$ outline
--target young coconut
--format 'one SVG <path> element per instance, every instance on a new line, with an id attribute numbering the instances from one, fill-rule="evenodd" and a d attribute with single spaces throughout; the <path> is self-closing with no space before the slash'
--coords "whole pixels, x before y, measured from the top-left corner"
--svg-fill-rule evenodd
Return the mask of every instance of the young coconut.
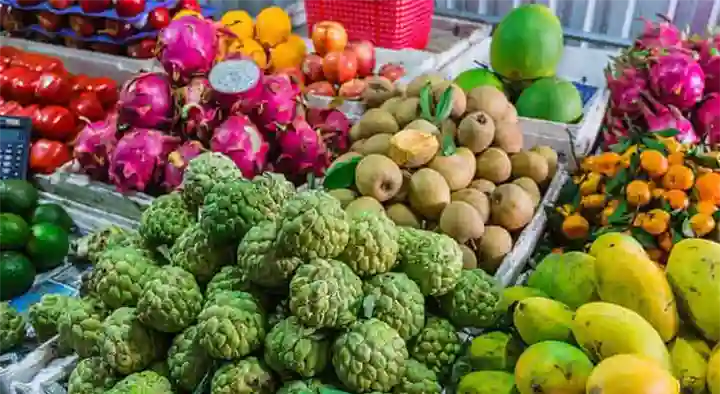
<path id="1" fill-rule="evenodd" d="M 536 182 L 532 179 L 528 177 L 522 177 L 515 179 L 512 183 L 519 186 L 528 193 L 531 198 L 536 208 L 539 204 L 542 197 L 540 190 Z"/>
<path id="2" fill-rule="evenodd" d="M 379 154 L 371 154 L 361 159 L 356 168 L 355 177 L 355 185 L 361 195 L 372 197 L 378 201 L 383 202 L 389 200 L 399 191 L 403 181 L 402 173 L 397 164 L 387 157 Z"/>
<path id="3" fill-rule="evenodd" d="M 390 148 L 388 151 L 388 155 L 394 162 L 403 167 L 408 168 L 418 168 L 430 162 L 437 153 L 440 147 L 440 144 L 435 134 L 421 130 L 407 129 L 399 132 L 392 137 L 390 141 Z"/>
<path id="4" fill-rule="evenodd" d="M 349 134 L 349 138 L 351 142 L 354 142 L 359 140 L 362 139 L 360 127 L 360 123 L 358 122 L 354 124 L 350 127 Z"/>
<path id="5" fill-rule="evenodd" d="M 406 97 L 419 97 L 423 88 L 429 84 L 431 86 L 442 83 L 446 81 L 444 77 L 440 75 L 432 73 L 427 73 L 419 76 L 413 79 L 407 86 L 405 90 Z"/>
<path id="6" fill-rule="evenodd" d="M 523 177 L 528 177 L 533 180 L 536 184 L 542 184 L 548 177 L 549 171 L 547 162 L 544 157 L 537 153 L 530 151 L 522 151 L 511 156 L 510 158 L 512 169 L 512 177 L 516 179 Z"/>
<path id="7" fill-rule="evenodd" d="M 439 220 L 439 227 L 441 232 L 455 239 L 458 243 L 463 244 L 471 240 L 480 238 L 484 232 L 484 223 L 478 211 L 468 203 L 461 201 L 455 201 L 449 203 L 443 210 Z"/>
<path id="8" fill-rule="evenodd" d="M 446 119 L 441 122 L 440 127 L 440 131 L 441 135 L 446 136 L 451 135 L 449 136 L 453 136 L 453 139 L 456 139 L 458 134 L 458 125 L 451 119 Z"/>
<path id="9" fill-rule="evenodd" d="M 451 201 L 450 194 L 450 189 L 442 175 L 436 171 L 429 168 L 422 168 L 413 174 L 410 180 L 408 192 L 408 198 L 411 208 L 416 212 L 428 219 L 434 220 L 439 218 L 443 210 Z"/>
<path id="10" fill-rule="evenodd" d="M 509 231 L 516 231 L 525 227 L 531 220 L 534 213 L 534 205 L 530 196 L 524 189 L 517 185 L 511 183 L 498 186 L 491 196 L 491 214 L 492 222 L 501 226 Z"/>
<path id="11" fill-rule="evenodd" d="M 468 188 L 453 192 L 451 195 L 451 201 L 460 201 L 468 203 L 478 211 L 483 222 L 488 223 L 490 216 L 490 204 L 488 196 L 485 193 L 473 188 Z"/>
<path id="12" fill-rule="evenodd" d="M 409 97 L 404 99 L 399 103 L 395 105 L 394 112 L 392 113 L 399 126 L 403 129 L 405 127 L 413 121 L 421 117 L 420 99 L 416 97 Z"/>
<path id="13" fill-rule="evenodd" d="M 512 250 L 513 244 L 513 240 L 511 234 L 505 229 L 499 226 L 493 225 L 489 225 L 485 227 L 485 232 L 479 243 L 476 243 L 477 249 L 478 266 L 490 274 L 494 274 L 501 264 L 505 256 Z"/>
<path id="14" fill-rule="evenodd" d="M 463 269 L 468 269 L 468 270 L 477 268 L 478 263 L 476 254 L 471 248 L 464 244 L 460 244 L 459 246 L 462 252 L 463 260 Z"/>
<path id="15" fill-rule="evenodd" d="M 519 124 L 509 122 L 501 121 L 499 122 L 495 122 L 495 134 L 492 145 L 501 149 L 509 154 L 520 152 L 523 147 L 523 135 Z"/>
<path id="16" fill-rule="evenodd" d="M 455 153 L 447 156 L 437 155 L 428 163 L 428 167 L 438 172 L 444 177 L 452 191 L 459 190 L 465 188 L 470 184 L 474 177 L 476 172 L 476 159 L 472 151 L 465 147 L 460 147 L 456 149 Z"/>
<path id="17" fill-rule="evenodd" d="M 400 226 L 418 228 L 418 229 L 422 227 L 421 223 L 417 216 L 407 205 L 400 203 L 394 203 L 386 208 L 386 214 L 396 225 Z"/>
<path id="18" fill-rule="evenodd" d="M 370 212 L 380 214 L 385 212 L 384 208 L 380 202 L 373 198 L 368 196 L 363 196 L 354 200 L 348 204 L 345 208 L 346 213 L 351 217 L 359 216 L 361 214 L 366 212 Z"/>
<path id="19" fill-rule="evenodd" d="M 365 141 L 361 145 L 357 147 L 358 151 L 364 155 L 376 154 L 387 155 L 390 147 L 390 142 L 393 136 L 392 134 L 380 133 L 382 134 L 376 134 L 369 138 L 361 141 Z"/>
<path id="20" fill-rule="evenodd" d="M 365 79 L 366 87 L 363 91 L 362 96 L 363 101 L 368 108 L 375 108 L 379 107 L 384 103 L 397 95 L 397 91 L 391 81 L 381 76 L 371 76 Z"/>
<path id="21" fill-rule="evenodd" d="M 351 152 L 357 153 L 361 155 L 362 157 L 362 152 L 364 144 L 367 142 L 367 139 L 362 139 L 355 141 L 349 148 Z"/>
<path id="22" fill-rule="evenodd" d="M 397 96 L 389 99 L 383 103 L 382 104 L 379 108 L 384 110 L 396 117 L 395 113 L 400 103 L 403 102 L 404 98 L 399 96 Z"/>
<path id="23" fill-rule="evenodd" d="M 477 156 L 476 165 L 476 177 L 486 179 L 497 185 L 506 181 L 510 178 L 512 168 L 510 159 L 506 153 L 506 152 L 498 148 L 489 148 Z"/>
<path id="24" fill-rule="evenodd" d="M 403 181 L 402 185 L 400 189 L 388 202 L 395 203 L 401 202 L 405 202 L 407 198 L 410 181 L 411 180 L 412 172 L 408 170 L 403 169 L 402 171 L 403 177 Z"/>
<path id="25" fill-rule="evenodd" d="M 402 129 L 412 129 L 424 131 L 435 134 L 439 133 L 438 127 L 432 123 L 424 119 L 416 119 Z"/>
<path id="26" fill-rule="evenodd" d="M 489 195 L 495 190 L 496 186 L 494 183 L 486 179 L 476 179 L 471 182 L 470 187 L 475 189 L 488 195 Z"/>
<path id="27" fill-rule="evenodd" d="M 467 96 L 467 106 L 466 111 L 471 112 L 482 111 L 489 115 L 494 121 L 504 120 L 507 116 L 508 108 L 511 105 L 505 94 L 494 87 L 489 85 L 484 85 L 472 89 Z"/>
<path id="28" fill-rule="evenodd" d="M 548 146 L 540 145 L 541 146 L 536 146 L 530 149 L 530 151 L 537 153 L 544 157 L 548 164 L 548 179 L 551 180 L 554 176 L 557 170 L 558 156 L 557 152 Z"/>
<path id="29" fill-rule="evenodd" d="M 359 138 L 368 138 L 376 134 L 385 133 L 394 134 L 399 130 L 399 126 L 392 114 L 384 110 L 378 108 L 374 108 L 367 111 L 358 122 L 360 131 L 359 132 Z"/>
<path id="30" fill-rule="evenodd" d="M 491 145 L 495 136 L 495 124 L 491 117 L 486 112 L 478 111 L 469 114 L 464 117 L 458 126 L 457 137 L 460 144 L 468 148 L 475 153 L 481 153 Z"/>

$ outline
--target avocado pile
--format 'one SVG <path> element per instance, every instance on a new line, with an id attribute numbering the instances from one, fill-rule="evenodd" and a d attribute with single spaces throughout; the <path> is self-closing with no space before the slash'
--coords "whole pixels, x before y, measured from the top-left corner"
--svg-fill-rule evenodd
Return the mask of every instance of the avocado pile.
<path id="1" fill-rule="evenodd" d="M 540 4 L 527 4 L 516 8 L 505 16 L 492 35 L 490 54 L 490 60 L 492 71 L 484 68 L 469 69 L 458 75 L 454 82 L 467 92 L 478 86 L 493 86 L 506 93 L 516 107 L 518 116 L 562 123 L 576 123 L 581 120 L 583 112 L 583 100 L 578 90 L 572 83 L 557 76 L 557 68 L 563 55 L 564 45 L 563 29 L 559 20 L 547 6 Z"/>
<path id="2" fill-rule="evenodd" d="M 69 234 L 74 222 L 60 205 L 49 203 L 38 204 L 38 192 L 32 184 L 23 180 L 0 180 L 0 300 L 8 300 L 24 293 L 32 286 L 36 274 L 56 267 L 62 263 L 69 250 Z"/>

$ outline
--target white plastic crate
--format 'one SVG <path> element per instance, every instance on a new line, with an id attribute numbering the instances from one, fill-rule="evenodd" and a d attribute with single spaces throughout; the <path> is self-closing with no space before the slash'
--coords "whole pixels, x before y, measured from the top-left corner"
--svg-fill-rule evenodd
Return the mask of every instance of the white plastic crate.
<path id="1" fill-rule="evenodd" d="M 616 55 L 619 51 L 566 46 L 563 57 L 558 67 L 557 75 L 572 82 L 588 85 L 597 88 L 584 107 L 584 115 L 582 121 L 577 124 L 565 124 L 521 117 L 520 122 L 524 137 L 524 144 L 527 149 L 537 145 L 548 145 L 557 150 L 561 157 L 569 158 L 573 153 L 579 157 L 589 154 L 599 132 L 607 106 L 609 96 L 603 71 L 612 56 Z M 442 67 L 439 71 L 448 77 L 454 78 L 463 71 L 479 67 L 477 63 L 489 65 L 491 37 L 469 49 L 466 53 Z M 571 136 L 574 141 L 574 147 L 570 146 Z"/>

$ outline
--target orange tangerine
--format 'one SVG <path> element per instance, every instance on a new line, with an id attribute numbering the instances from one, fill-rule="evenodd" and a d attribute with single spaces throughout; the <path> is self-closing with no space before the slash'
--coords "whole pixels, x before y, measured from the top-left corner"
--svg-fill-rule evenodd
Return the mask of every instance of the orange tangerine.
<path id="1" fill-rule="evenodd" d="M 640 180 L 636 180 L 631 182 L 627 185 L 626 190 L 626 196 L 628 203 L 634 206 L 640 207 L 645 205 L 649 203 L 651 199 L 651 193 L 650 188 L 647 182 Z"/>
<path id="2" fill-rule="evenodd" d="M 671 207 L 671 208 L 675 210 L 684 209 L 688 207 L 689 201 L 687 194 L 681 190 L 669 190 L 664 192 L 664 197 L 665 199 Z"/>
<path id="3" fill-rule="evenodd" d="M 710 233 L 715 227 L 716 223 L 712 216 L 707 214 L 701 213 L 697 213 L 690 218 L 690 226 L 697 237 L 702 237 Z"/>
<path id="4" fill-rule="evenodd" d="M 666 189 L 689 190 L 694 185 L 694 174 L 691 169 L 683 165 L 671 165 L 663 178 L 663 187 Z"/>
<path id="5" fill-rule="evenodd" d="M 654 178 L 663 176 L 667 171 L 669 166 L 667 158 L 660 152 L 656 150 L 643 150 L 640 155 L 640 166 L 649 176 Z"/>

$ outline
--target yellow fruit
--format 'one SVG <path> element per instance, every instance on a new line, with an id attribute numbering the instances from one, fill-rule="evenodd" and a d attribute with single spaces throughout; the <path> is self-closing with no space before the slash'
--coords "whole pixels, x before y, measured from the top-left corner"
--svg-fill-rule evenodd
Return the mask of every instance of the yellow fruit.
<path id="1" fill-rule="evenodd" d="M 677 333 L 679 326 L 679 318 L 673 293 L 663 271 L 658 265 L 648 258 L 629 253 L 623 256 L 619 256 L 614 253 L 600 253 L 595 261 L 595 273 L 598 293 L 600 300 L 626 307 L 636 312 L 651 324 L 660 335 L 664 342 L 670 341 Z"/>
<path id="2" fill-rule="evenodd" d="M 259 42 L 266 47 L 273 47 L 287 40 L 291 33 L 292 29 L 291 19 L 287 13 L 280 7 L 274 6 L 263 9 L 257 16 L 255 24 L 256 37 Z"/>
<path id="3" fill-rule="evenodd" d="M 307 52 L 307 48 L 305 40 L 300 36 L 295 34 L 291 34 L 288 38 L 286 42 L 296 50 L 298 55 L 304 58 Z"/>
<path id="4" fill-rule="evenodd" d="M 633 354 L 621 354 L 606 359 L 596 366 L 588 380 L 586 392 L 590 394 L 680 394 L 680 386 L 677 380 L 667 371 L 652 361 Z"/>
<path id="5" fill-rule="evenodd" d="M 518 358 L 522 352 L 524 346 L 521 341 L 511 334 L 495 331 L 480 335 L 472 340 L 468 353 L 470 363 L 474 370 L 499 370 L 513 372 Z"/>
<path id="6" fill-rule="evenodd" d="M 288 68 L 300 67 L 304 57 L 292 43 L 288 42 L 283 42 L 271 49 L 270 60 L 270 66 L 273 71 L 277 71 Z"/>
<path id="7" fill-rule="evenodd" d="M 244 10 L 232 10 L 225 13 L 221 18 L 220 23 L 228 28 L 231 32 L 235 34 L 237 39 L 243 40 L 246 39 L 252 39 L 254 36 L 254 25 L 252 17 Z"/>
<path id="8" fill-rule="evenodd" d="M 511 373 L 499 371 L 476 371 L 463 376 L 458 385 L 457 394 L 512 394 L 515 392 L 514 377 Z"/>
<path id="9" fill-rule="evenodd" d="M 517 362 L 515 370 L 515 380 L 517 388 L 520 394 L 554 393 L 572 394 L 583 394 L 586 386 L 586 382 L 593 368 L 591 361 L 581 350 L 564 342 L 552 341 L 544 341 L 532 345 L 525 350 Z"/>
<path id="10" fill-rule="evenodd" d="M 600 361 L 618 354 L 635 354 L 655 361 L 665 369 L 670 370 L 670 358 L 665 344 L 655 329 L 637 313 L 625 307 L 605 302 L 592 302 L 584 305 L 577 309 L 573 321 L 572 330 L 577 343 L 596 361 Z"/>
<path id="11" fill-rule="evenodd" d="M 717 346 L 710 357 L 708 362 L 707 381 L 707 386 L 711 394 L 720 394 L 720 346 Z"/>
<path id="12" fill-rule="evenodd" d="M 185 9 L 183 9 L 177 13 L 173 16 L 172 20 L 176 20 L 185 16 L 191 16 L 202 17 L 202 14 L 196 11 Z"/>
<path id="13" fill-rule="evenodd" d="M 548 298 L 540 297 L 530 297 L 519 302 L 516 306 L 513 315 L 513 324 L 523 341 L 527 344 L 531 345 L 539 342 L 551 340 L 566 342 L 570 343 L 572 340 L 572 334 L 571 327 L 573 316 L 572 310 L 566 305 L 562 303 Z"/>
<path id="14" fill-rule="evenodd" d="M 594 263 L 596 258 L 582 252 L 572 251 L 561 254 L 549 254 L 539 263 L 528 279 L 527 285 L 532 288 L 539 289 L 546 293 L 549 297 L 562 303 L 574 310 L 586 303 L 599 300 L 596 290 Z"/>
<path id="15" fill-rule="evenodd" d="M 674 376 L 680 383 L 683 393 L 692 394 L 704 394 L 706 386 L 707 362 L 700 353 L 697 352 L 689 342 L 682 337 L 677 337 L 669 347 Z"/>
<path id="16" fill-rule="evenodd" d="M 589 252 L 590 255 L 596 258 L 601 254 L 606 254 L 610 253 L 619 256 L 624 256 L 628 254 L 633 254 L 647 258 L 647 254 L 642 245 L 630 235 L 618 232 L 604 233 L 594 241 L 591 246 Z"/>
<path id="17" fill-rule="evenodd" d="M 706 339 L 714 343 L 720 341 L 720 287 L 720 244 L 708 240 L 695 238 L 679 241 L 672 249 L 667 262 L 666 271 L 669 281 L 672 286 L 678 301 L 688 315 L 694 325 Z"/>
<path id="18" fill-rule="evenodd" d="M 268 67 L 267 56 L 265 50 L 258 42 L 251 39 L 246 39 L 244 40 L 236 40 L 231 43 L 228 49 L 228 53 L 241 53 L 253 59 L 260 69 L 264 69 Z"/>

